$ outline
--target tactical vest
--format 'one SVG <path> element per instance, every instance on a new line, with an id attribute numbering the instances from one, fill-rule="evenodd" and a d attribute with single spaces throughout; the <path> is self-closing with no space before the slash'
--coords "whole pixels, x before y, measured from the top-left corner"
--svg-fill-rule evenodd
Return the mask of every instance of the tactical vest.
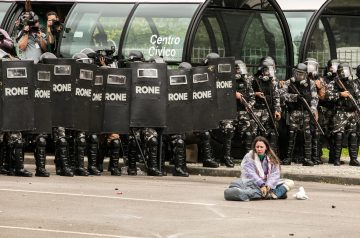
<path id="1" fill-rule="evenodd" d="M 300 93 L 301 96 L 306 100 L 309 105 L 311 105 L 312 96 L 311 94 L 310 85 L 310 81 L 311 80 L 307 79 L 307 86 L 301 85 L 297 82 L 294 83 L 292 82 L 289 83 L 295 86 Z M 302 109 L 304 106 L 302 101 L 298 100 L 295 102 L 287 102 L 288 109 L 289 111 L 298 110 L 302 110 Z M 295 90 L 293 90 L 290 86 L 288 89 L 288 93 L 292 94 L 296 94 Z"/>
<path id="2" fill-rule="evenodd" d="M 265 96 L 271 110 L 273 107 L 272 108 L 273 100 L 273 88 L 272 80 L 264 81 L 261 79 L 257 77 L 254 77 L 254 79 L 252 82 L 252 84 L 254 92 L 262 92 Z M 254 108 L 259 109 L 266 109 L 265 99 L 255 96 L 255 104 Z M 260 84 L 260 88 L 259 87 Z"/>
<path id="3" fill-rule="evenodd" d="M 332 109 L 334 109 L 335 105 L 335 103 L 331 101 L 330 101 L 325 98 L 325 100 L 319 100 L 318 105 L 322 107 L 324 107 L 331 110 Z M 323 78 L 326 84 L 328 85 L 334 78 L 333 76 L 324 76 L 324 78 Z"/>
<path id="4" fill-rule="evenodd" d="M 350 99 L 342 97 L 341 97 L 337 100 L 336 105 L 336 107 L 341 110 L 349 112 L 353 112 L 356 111 L 356 107 L 353 104 Z M 354 88 L 352 83 L 348 80 L 341 80 L 344 85 L 349 92 L 354 98 L 355 100 L 357 99 L 356 97 Z M 335 83 L 335 88 L 336 92 L 342 92 L 343 90 L 339 87 L 337 83 Z"/>

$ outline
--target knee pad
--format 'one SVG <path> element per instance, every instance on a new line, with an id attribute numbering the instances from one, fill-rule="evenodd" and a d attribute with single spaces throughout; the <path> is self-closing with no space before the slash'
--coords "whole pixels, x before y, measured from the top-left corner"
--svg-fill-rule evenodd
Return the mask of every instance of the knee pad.
<path id="1" fill-rule="evenodd" d="M 37 146 L 42 147 L 46 147 L 46 139 L 43 137 L 39 137 L 36 142 L 37 144 Z"/>
<path id="2" fill-rule="evenodd" d="M 209 140 L 210 139 L 210 135 L 209 131 L 207 131 L 200 133 L 200 136 L 199 136 L 201 140 Z"/>
<path id="3" fill-rule="evenodd" d="M 151 137 L 147 142 L 149 146 L 154 146 L 154 147 L 158 145 L 158 143 L 157 138 L 153 137 Z"/>
<path id="4" fill-rule="evenodd" d="M 24 144 L 22 139 L 16 139 L 15 143 L 14 144 L 15 148 L 23 148 L 23 146 Z"/>
<path id="5" fill-rule="evenodd" d="M 90 143 L 93 144 L 97 144 L 99 141 L 98 136 L 95 134 L 91 134 L 89 138 L 90 139 Z"/>
<path id="6" fill-rule="evenodd" d="M 66 147 L 67 146 L 67 142 L 66 138 L 62 138 L 64 137 L 60 138 L 59 137 L 58 144 L 58 145 L 62 147 Z"/>
<path id="7" fill-rule="evenodd" d="M 111 147 L 115 149 L 120 148 L 120 140 L 118 139 L 113 139 L 110 144 L 111 144 Z"/>
<path id="8" fill-rule="evenodd" d="M 77 144 L 78 146 L 85 147 L 86 145 L 86 139 L 82 137 L 77 139 Z"/>

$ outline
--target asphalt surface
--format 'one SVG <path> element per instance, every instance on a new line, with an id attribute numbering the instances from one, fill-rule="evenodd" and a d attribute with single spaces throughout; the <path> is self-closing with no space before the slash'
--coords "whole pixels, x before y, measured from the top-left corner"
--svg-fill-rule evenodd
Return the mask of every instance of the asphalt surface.
<path id="1" fill-rule="evenodd" d="M 71 238 L 86 237 L 120 237 L 124 238 L 163 237 L 173 238 L 192 237 L 200 238 L 205 237 L 346 237 L 360 237 L 358 226 L 360 218 L 360 186 L 350 186 L 296 181 L 295 189 L 289 192 L 288 200 L 268 200 L 245 202 L 224 201 L 223 191 L 235 177 L 224 177 L 191 176 L 187 178 L 169 176 L 165 177 L 131 176 L 124 175 L 120 177 L 111 176 L 107 173 L 99 177 L 63 177 L 54 175 L 53 165 L 48 167 L 53 176 L 46 178 L 34 177 L 28 178 L 0 176 L 0 237 L 54 238 L 67 237 Z M 292 196 L 298 189 L 302 185 L 309 196 L 309 200 L 297 200 Z M 34 166 L 27 166 L 32 170 Z"/>

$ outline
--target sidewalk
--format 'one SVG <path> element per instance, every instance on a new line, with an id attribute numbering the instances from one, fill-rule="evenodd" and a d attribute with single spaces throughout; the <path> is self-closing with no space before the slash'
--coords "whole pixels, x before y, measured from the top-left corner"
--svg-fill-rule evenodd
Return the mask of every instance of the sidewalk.
<path id="1" fill-rule="evenodd" d="M 298 181 L 323 182 L 326 183 L 350 185 L 360 185 L 360 167 L 348 166 L 349 158 L 341 158 L 346 163 L 340 166 L 336 166 L 326 163 L 312 167 L 308 167 L 293 163 L 291 166 L 282 166 L 281 171 L 282 177 L 292 179 Z M 199 163 L 187 163 L 188 171 L 191 176 L 210 176 L 233 177 L 240 177 L 240 165 L 237 164 L 234 168 L 226 168 L 225 166 L 221 166 L 218 168 L 205 168 Z M 28 165 L 34 165 L 35 162 L 32 154 L 25 154 L 25 168 Z M 47 156 L 47 167 L 54 167 L 54 156 Z M 168 173 L 170 177 L 173 166 L 166 163 L 165 169 Z M 144 175 L 146 174 L 140 171 L 144 171 L 144 164 L 139 163 L 140 170 L 138 175 Z M 108 164 L 108 158 L 106 158 L 104 162 L 104 168 L 107 168 Z M 126 168 L 122 169 L 123 174 L 126 174 Z M 120 166 L 124 166 L 124 165 L 121 159 Z M 51 170 L 55 170 L 48 168 Z"/>

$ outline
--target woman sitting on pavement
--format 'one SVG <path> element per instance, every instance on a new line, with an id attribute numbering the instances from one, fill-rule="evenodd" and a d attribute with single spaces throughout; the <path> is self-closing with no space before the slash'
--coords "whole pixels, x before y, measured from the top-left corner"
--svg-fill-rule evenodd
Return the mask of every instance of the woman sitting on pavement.
<path id="1" fill-rule="evenodd" d="M 294 182 L 288 179 L 284 180 L 280 180 L 280 162 L 278 158 L 271 148 L 267 139 L 260 136 L 255 138 L 252 144 L 252 149 L 244 157 L 241 164 L 241 178 L 234 181 L 230 185 L 224 192 L 225 199 L 227 200 L 244 201 L 260 199 L 287 199 L 287 192 L 294 186 Z"/>

